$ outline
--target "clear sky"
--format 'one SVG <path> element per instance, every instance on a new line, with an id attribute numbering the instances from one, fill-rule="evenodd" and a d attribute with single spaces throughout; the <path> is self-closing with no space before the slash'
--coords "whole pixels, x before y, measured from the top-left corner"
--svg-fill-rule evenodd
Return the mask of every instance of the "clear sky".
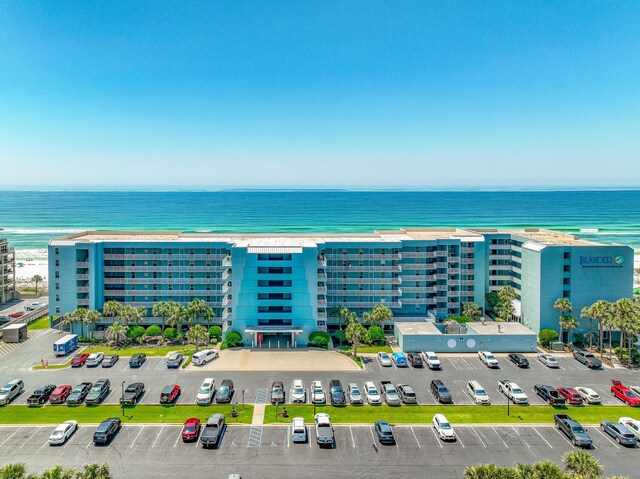
<path id="1" fill-rule="evenodd" d="M 371 1 L 212 2 L 26 1 L 0 1 L 0 184 L 98 185 L 431 186 L 640 186 L 640 2 L 636 1 Z"/>

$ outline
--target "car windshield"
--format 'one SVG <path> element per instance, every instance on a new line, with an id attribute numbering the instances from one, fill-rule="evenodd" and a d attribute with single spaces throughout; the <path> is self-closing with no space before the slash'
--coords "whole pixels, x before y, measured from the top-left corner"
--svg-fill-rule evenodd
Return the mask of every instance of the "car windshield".
<path id="1" fill-rule="evenodd" d="M 137 388 L 134 386 L 130 386 L 125 389 L 125 392 L 130 393 L 131 393 L 135 392 Z"/>
<path id="2" fill-rule="evenodd" d="M 635 395 L 630 391 L 625 391 L 624 394 L 627 397 L 635 397 Z"/>
<path id="3" fill-rule="evenodd" d="M 52 435 L 54 437 L 58 437 L 62 436 L 64 431 L 62 430 L 55 430 Z"/>
<path id="4" fill-rule="evenodd" d="M 299 387 L 297 387 L 293 389 L 293 393 L 296 394 L 301 394 L 303 393 L 303 389 Z"/>
<path id="5" fill-rule="evenodd" d="M 314 393 L 317 394 L 322 394 L 323 392 L 323 390 L 321 388 L 317 387 L 314 389 Z"/>
<path id="6" fill-rule="evenodd" d="M 221 395 L 227 394 L 228 390 L 229 389 L 225 386 L 222 386 L 218 389 L 218 393 Z"/>
<path id="7" fill-rule="evenodd" d="M 486 395 L 486 392 L 482 389 L 477 389 L 476 391 L 476 395 Z"/>
<path id="8" fill-rule="evenodd" d="M 0 394 L 8 394 L 10 392 L 10 388 L 4 388 L 0 389 Z"/>
<path id="9" fill-rule="evenodd" d="M 282 393 L 282 389 L 279 387 L 274 387 L 272 391 L 273 393 L 278 394 Z"/>
<path id="10" fill-rule="evenodd" d="M 369 388 L 368 390 L 368 394 L 372 395 L 377 394 L 377 390 L 374 388 Z"/>
<path id="11" fill-rule="evenodd" d="M 91 390 L 92 393 L 96 393 L 100 392 L 101 388 L 100 386 L 94 386 Z"/>
<path id="12" fill-rule="evenodd" d="M 447 388 L 445 387 L 447 386 L 442 385 L 438 385 L 438 391 L 443 392 L 448 392 Z"/>
<path id="13" fill-rule="evenodd" d="M 188 425 L 190 426 L 185 426 L 184 431 L 187 432 L 195 432 L 195 428 L 196 429 L 194 425 Z"/>
<path id="14" fill-rule="evenodd" d="M 573 432 L 578 433 L 585 433 L 585 430 L 580 426 L 575 426 L 572 428 Z"/>
<path id="15" fill-rule="evenodd" d="M 444 423 L 440 423 L 440 428 L 446 430 L 452 429 L 451 425 L 447 422 L 442 422 Z"/>
<path id="16" fill-rule="evenodd" d="M 490 355 L 488 355 L 486 356 L 487 360 L 495 360 L 494 356 Z"/>
<path id="17" fill-rule="evenodd" d="M 210 392 L 210 388 L 207 386 L 203 386 L 199 391 L 200 394 L 208 394 Z"/>
<path id="18" fill-rule="evenodd" d="M 299 434 L 301 434 L 305 432 L 306 431 L 302 428 L 295 428 L 294 431 L 294 433 Z"/>
<path id="19" fill-rule="evenodd" d="M 519 388 L 513 388 L 512 391 L 515 394 L 522 394 L 522 390 Z"/>
<path id="20" fill-rule="evenodd" d="M 391 431 L 391 429 L 389 425 L 387 424 L 381 424 L 380 427 L 381 432 L 386 433 L 390 433 Z"/>
<path id="21" fill-rule="evenodd" d="M 381 359 L 389 359 L 389 356 L 385 353 L 381 353 L 380 356 Z"/>

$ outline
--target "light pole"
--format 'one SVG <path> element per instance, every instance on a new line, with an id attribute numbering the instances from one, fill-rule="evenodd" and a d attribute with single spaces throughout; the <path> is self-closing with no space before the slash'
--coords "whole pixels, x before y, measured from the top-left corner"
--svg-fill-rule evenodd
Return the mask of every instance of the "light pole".
<path id="1" fill-rule="evenodd" d="M 242 389 L 242 408 L 244 411 L 245 397 L 245 391 L 246 390 Z"/>
<path id="2" fill-rule="evenodd" d="M 124 409 L 124 389 L 125 381 L 122 381 L 121 386 L 121 398 L 122 414 L 123 418 L 125 416 Z"/>

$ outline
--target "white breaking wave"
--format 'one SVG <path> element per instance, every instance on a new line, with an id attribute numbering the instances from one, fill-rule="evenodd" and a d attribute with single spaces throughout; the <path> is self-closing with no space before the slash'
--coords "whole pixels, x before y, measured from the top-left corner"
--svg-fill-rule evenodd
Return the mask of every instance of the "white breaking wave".
<path id="1" fill-rule="evenodd" d="M 48 257 L 48 249 L 16 249 L 15 252 L 17 262 L 29 260 L 33 260 L 40 259 L 46 260 Z"/>
<path id="2" fill-rule="evenodd" d="M 599 232 L 599 229 L 597 228 L 582 228 L 584 229 L 580 229 L 580 233 L 582 233 L 595 234 Z"/>

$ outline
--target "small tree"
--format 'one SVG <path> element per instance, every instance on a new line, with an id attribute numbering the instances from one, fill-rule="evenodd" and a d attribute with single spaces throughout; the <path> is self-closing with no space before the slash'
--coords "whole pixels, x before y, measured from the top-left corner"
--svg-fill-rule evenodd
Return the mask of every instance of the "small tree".
<path id="1" fill-rule="evenodd" d="M 384 332 L 378 325 L 373 325 L 368 328 L 366 338 L 366 343 L 374 345 L 379 345 L 384 342 L 385 337 Z"/>
<path id="2" fill-rule="evenodd" d="M 186 307 L 179 305 L 173 310 L 172 315 L 167 319 L 167 323 L 175 327 L 178 334 L 180 337 L 182 334 L 182 324 L 186 322 L 190 321 L 191 316 Z"/>
<path id="3" fill-rule="evenodd" d="M 126 339 L 127 335 L 127 331 L 128 327 L 123 325 L 119 322 L 115 322 L 106 329 L 105 333 L 105 337 L 109 340 L 113 341 L 117 344 L 119 344 Z"/>
<path id="4" fill-rule="evenodd" d="M 50 468 L 44 470 L 38 477 L 40 479 L 75 479 L 76 475 L 74 468 L 64 469 L 61 465 L 57 465 Z"/>
<path id="5" fill-rule="evenodd" d="M 340 331 L 343 327 L 343 326 L 347 324 L 351 315 L 351 311 L 347 307 L 343 306 L 339 306 L 332 308 L 330 316 L 337 319 Z"/>
<path id="6" fill-rule="evenodd" d="M 126 334 L 127 338 L 139 341 L 143 338 L 145 334 L 145 330 L 143 326 L 135 325 L 128 328 Z"/>
<path id="7" fill-rule="evenodd" d="M 82 471 L 78 471 L 76 474 L 77 479 L 112 479 L 109 468 L 109 465 L 105 463 L 106 464 L 99 465 L 95 463 L 90 464 L 85 464 Z"/>
<path id="8" fill-rule="evenodd" d="M 186 337 L 189 343 L 195 344 L 195 351 L 198 352 L 199 344 L 207 344 L 209 340 L 209 333 L 207 329 L 203 326 L 198 324 L 191 327 L 188 331 Z"/>
<path id="9" fill-rule="evenodd" d="M 559 298 L 553 303 L 553 308 L 562 312 L 559 318 L 559 325 L 560 329 L 559 334 L 560 339 L 564 342 L 563 339 L 563 327 L 562 320 L 567 314 L 572 312 L 572 304 L 570 300 L 566 298 Z"/>
<path id="10" fill-rule="evenodd" d="M 43 277 L 40 275 L 37 274 L 32 277 L 32 280 L 35 284 L 35 294 L 39 293 L 38 292 L 38 287 L 39 283 L 43 281 Z"/>
<path id="11" fill-rule="evenodd" d="M 350 320 L 346 328 L 345 333 L 347 340 L 353 344 L 353 357 L 357 356 L 357 348 L 359 343 L 363 341 L 367 334 L 367 330 L 356 320 Z"/>
<path id="12" fill-rule="evenodd" d="M 235 331 L 228 331 L 225 335 L 224 340 L 225 338 L 225 341 L 229 347 L 234 347 L 242 345 L 242 335 L 239 333 Z"/>
<path id="13" fill-rule="evenodd" d="M 603 467 L 601 462 L 586 451 L 575 450 L 566 452 L 563 458 L 563 462 L 566 468 L 582 479 L 600 479 Z"/>
<path id="14" fill-rule="evenodd" d="M 215 326 L 210 326 L 208 330 L 210 336 L 219 339 L 222 337 L 222 329 L 220 326 L 214 325 Z"/>
<path id="15" fill-rule="evenodd" d="M 554 330 L 550 329 L 542 329 L 538 335 L 540 344 L 545 347 L 548 347 L 552 341 L 558 340 L 558 332 Z"/>
<path id="16" fill-rule="evenodd" d="M 501 320 L 506 322 L 511 320 L 515 311 L 512 301 L 516 299 L 516 294 L 514 289 L 510 286 L 504 286 L 498 293 L 499 301 L 497 307 L 497 315 Z"/>
<path id="17" fill-rule="evenodd" d="M 177 330 L 173 327 L 169 327 L 164 329 L 163 336 L 168 340 L 175 340 L 178 336 Z"/>
<path id="18" fill-rule="evenodd" d="M 363 314 L 363 318 L 366 323 L 379 326 L 383 329 L 386 322 L 390 322 L 393 318 L 393 313 L 388 307 L 383 304 L 378 304 L 371 310 Z"/>
<path id="19" fill-rule="evenodd" d="M 474 303 L 470 302 L 472 303 L 467 303 L 463 306 L 462 313 L 463 316 L 467 316 L 475 320 L 477 320 L 482 314 L 482 310 L 479 306 Z"/>
<path id="20" fill-rule="evenodd" d="M 345 332 L 343 329 L 339 329 L 333 334 L 334 338 L 338 339 L 338 340 L 342 346 L 343 341 L 344 342 L 346 342 L 346 337 Z"/>
<path id="21" fill-rule="evenodd" d="M 326 332 L 322 331 L 314 331 L 309 335 L 308 342 L 314 345 L 319 347 L 326 348 L 328 345 L 331 339 L 330 335 Z"/>
<path id="22" fill-rule="evenodd" d="M 575 317 L 571 316 L 564 316 L 559 322 L 561 329 L 567 330 L 568 334 L 568 338 L 571 339 L 571 331 L 576 329 L 579 327 L 579 323 Z"/>
<path id="23" fill-rule="evenodd" d="M 162 331 L 160 326 L 158 325 L 151 325 L 146 329 L 145 334 L 145 336 L 150 337 L 158 336 L 162 335 Z"/>
<path id="24" fill-rule="evenodd" d="M 87 325 L 88 329 L 88 335 L 91 340 L 93 333 L 93 329 L 96 323 L 102 319 L 102 315 L 99 311 L 91 310 L 92 311 L 87 311 L 84 317 L 83 322 Z"/>
<path id="25" fill-rule="evenodd" d="M 485 295 L 485 299 L 488 310 L 489 309 L 493 311 L 495 307 L 499 304 L 500 298 L 498 295 L 498 293 L 494 291 L 495 292 L 490 292 Z"/>

